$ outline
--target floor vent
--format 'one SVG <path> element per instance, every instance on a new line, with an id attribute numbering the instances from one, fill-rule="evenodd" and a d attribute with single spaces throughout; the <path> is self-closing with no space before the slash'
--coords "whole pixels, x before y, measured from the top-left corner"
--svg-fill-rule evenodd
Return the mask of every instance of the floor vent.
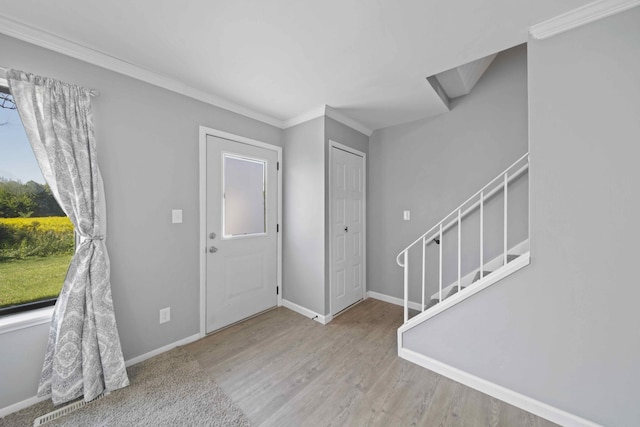
<path id="1" fill-rule="evenodd" d="M 89 402 L 82 400 L 82 399 L 58 409 L 48 413 L 35 419 L 33 426 L 36 427 L 42 426 L 52 421 L 64 416 L 93 402 L 107 395 L 106 391 L 100 395 L 95 399 Z"/>

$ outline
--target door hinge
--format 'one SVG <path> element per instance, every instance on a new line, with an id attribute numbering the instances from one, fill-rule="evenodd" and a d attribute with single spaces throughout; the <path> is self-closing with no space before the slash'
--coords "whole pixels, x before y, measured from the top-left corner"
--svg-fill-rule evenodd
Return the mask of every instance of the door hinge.
<path id="1" fill-rule="evenodd" d="M 280 165 L 278 161 L 277 163 L 277 169 L 279 172 L 280 169 Z"/>
<path id="2" fill-rule="evenodd" d="M 277 224 L 277 232 L 279 232 L 279 224 Z"/>
<path id="3" fill-rule="evenodd" d="M 279 295 L 279 286 L 277 286 L 276 289 L 276 294 Z"/>

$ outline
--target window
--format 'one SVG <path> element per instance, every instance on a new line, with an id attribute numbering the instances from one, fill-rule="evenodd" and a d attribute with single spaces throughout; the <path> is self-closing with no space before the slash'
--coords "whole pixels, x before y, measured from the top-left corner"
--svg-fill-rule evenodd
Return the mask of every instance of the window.
<path id="1" fill-rule="evenodd" d="M 223 214 L 223 222 L 224 238 L 262 234 L 266 233 L 265 175 L 266 165 L 265 161 L 240 157 L 224 153 Z"/>
<path id="2" fill-rule="evenodd" d="M 75 246 L 73 226 L 55 200 L 41 173 L 5 81 L 0 78 L 0 315 L 53 305 L 60 292 Z"/>

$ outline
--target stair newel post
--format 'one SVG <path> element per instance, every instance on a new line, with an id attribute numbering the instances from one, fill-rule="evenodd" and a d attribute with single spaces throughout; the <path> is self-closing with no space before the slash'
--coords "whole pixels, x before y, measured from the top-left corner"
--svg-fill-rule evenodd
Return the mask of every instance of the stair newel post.
<path id="1" fill-rule="evenodd" d="M 443 238 L 443 228 L 442 221 L 439 226 L 439 302 L 442 302 L 443 298 L 442 297 L 442 287 L 443 265 Z"/>
<path id="2" fill-rule="evenodd" d="M 404 322 L 406 323 L 408 320 L 408 275 L 409 277 L 408 270 L 408 250 L 405 250 L 403 257 L 404 275 Z"/>
<path id="3" fill-rule="evenodd" d="M 457 268 L 458 278 L 458 293 L 461 289 L 461 209 L 458 209 L 457 223 L 458 229 L 458 264 Z"/>
<path id="4" fill-rule="evenodd" d="M 508 252 L 508 242 L 507 238 L 508 226 L 508 190 L 507 192 L 508 186 L 508 172 L 505 172 L 504 177 L 504 234 L 503 232 L 504 238 L 504 265 L 507 265 L 508 261 L 507 250 Z"/>
<path id="5" fill-rule="evenodd" d="M 484 275 L 483 268 L 483 263 L 484 255 L 483 251 L 484 245 L 484 206 L 484 190 L 480 194 L 480 275 L 480 279 L 482 279 Z"/>
<path id="6" fill-rule="evenodd" d="M 423 236 L 422 241 L 422 297 L 421 312 L 424 312 L 425 306 L 425 280 L 426 265 L 425 267 L 426 261 L 426 236 Z"/>

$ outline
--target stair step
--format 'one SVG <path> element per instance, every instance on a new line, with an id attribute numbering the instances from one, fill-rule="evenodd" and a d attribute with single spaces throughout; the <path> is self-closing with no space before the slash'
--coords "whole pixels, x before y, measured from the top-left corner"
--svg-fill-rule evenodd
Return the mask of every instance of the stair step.
<path id="1" fill-rule="evenodd" d="M 445 299 L 450 297 L 452 296 L 458 292 L 458 286 L 454 286 L 450 291 L 446 297 L 445 298 Z M 462 290 L 466 287 L 461 287 L 460 290 Z"/>
<path id="2" fill-rule="evenodd" d="M 439 303 L 439 300 L 437 299 L 431 299 L 427 305 L 426 304 L 425 310 L 427 310 L 432 307 Z"/>
<path id="3" fill-rule="evenodd" d="M 435 298 L 429 301 L 429 303 L 425 306 L 425 310 L 427 310 L 440 302 L 439 299 Z M 458 287 L 454 286 L 444 298 L 445 299 L 449 298 L 450 297 L 458 292 Z M 461 290 L 465 289 L 465 287 L 461 287 L 460 291 Z"/>
<path id="4" fill-rule="evenodd" d="M 439 298 L 432 298 L 426 305 L 424 309 L 427 310 L 440 302 Z M 458 286 L 454 285 L 449 291 L 447 295 L 442 299 L 446 299 L 454 295 L 458 292 Z M 507 263 L 511 262 L 521 255 L 507 254 Z M 476 281 L 480 280 L 480 272 L 478 271 L 473 278 L 472 283 L 476 282 Z M 483 271 L 483 277 L 485 277 L 494 271 Z M 462 286 L 461 290 L 466 287 Z"/>
<path id="5" fill-rule="evenodd" d="M 508 263 L 514 260 L 520 256 L 521 255 L 507 254 L 507 263 Z M 480 271 L 477 271 L 472 281 L 472 284 L 480 279 Z M 483 273 L 483 277 L 485 277 L 493 272 L 491 271 L 484 271 Z"/>
<path id="6" fill-rule="evenodd" d="M 480 271 L 478 271 L 474 277 L 472 283 L 476 282 L 476 281 L 480 280 Z M 493 272 L 491 271 L 483 271 L 483 277 L 485 277 Z"/>

